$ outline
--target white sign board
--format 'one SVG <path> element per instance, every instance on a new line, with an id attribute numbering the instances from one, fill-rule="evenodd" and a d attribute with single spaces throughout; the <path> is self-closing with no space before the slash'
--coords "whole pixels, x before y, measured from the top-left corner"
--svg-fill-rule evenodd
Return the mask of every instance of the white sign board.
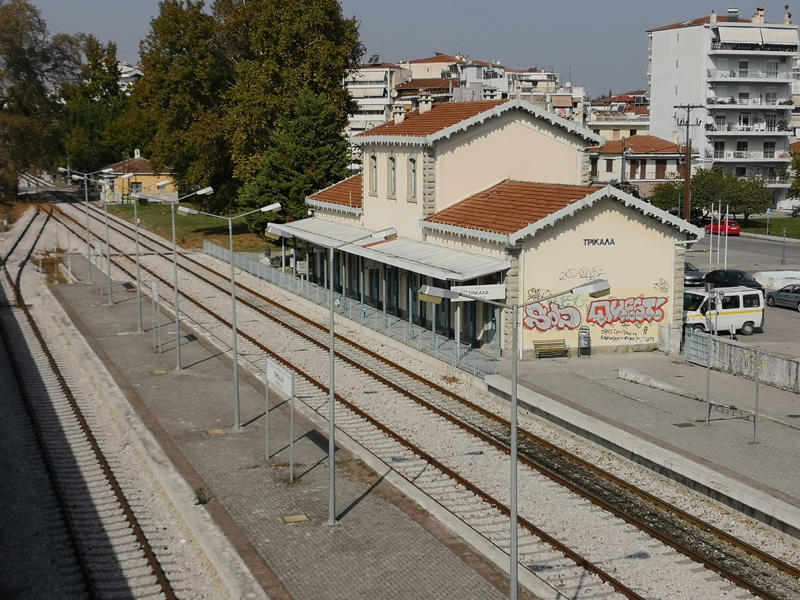
<path id="1" fill-rule="evenodd" d="M 301 275 L 308 275 L 308 260 L 297 260 L 295 263 L 295 268 L 296 274 Z"/>
<path id="2" fill-rule="evenodd" d="M 479 300 L 500 300 L 505 299 L 506 293 L 506 289 L 504 284 L 492 284 L 488 285 L 460 286 L 451 286 L 450 290 L 456 292 L 472 297 Z"/>
<path id="3" fill-rule="evenodd" d="M 291 397 L 293 394 L 293 374 L 287 371 L 269 359 L 267 362 L 267 380 L 270 385 L 279 390 L 287 397 Z"/>

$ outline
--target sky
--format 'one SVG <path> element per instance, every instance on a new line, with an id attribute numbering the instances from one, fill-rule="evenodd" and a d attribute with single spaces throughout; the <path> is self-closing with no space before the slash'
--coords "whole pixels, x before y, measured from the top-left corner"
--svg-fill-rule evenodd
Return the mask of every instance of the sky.
<path id="1" fill-rule="evenodd" d="M 764 7 L 766 23 L 783 23 L 787 0 L 746 3 L 734 0 L 724 3 L 701 0 L 486 0 L 405 0 L 401 3 L 384 0 L 340 0 L 344 16 L 358 18 L 362 41 L 366 47 L 365 61 L 373 54 L 379 54 L 382 62 L 396 62 L 431 56 L 436 52 L 450 54 L 461 53 L 477 60 L 497 60 L 509 68 L 524 69 L 534 66 L 559 72 L 562 83 L 570 82 L 594 96 L 611 91 L 615 94 L 647 87 L 648 40 L 646 30 L 708 15 L 714 9 L 718 15 L 726 15 L 729 7 L 738 7 L 740 17 L 750 19 L 758 6 Z M 151 19 L 158 14 L 158 0 L 29 0 L 41 13 L 51 33 L 91 33 L 104 43 L 114 41 L 118 47 L 118 59 L 137 63 L 139 41 L 149 33 Z M 795 23 L 800 23 L 800 0 L 794 7 L 789 0 L 789 12 L 796 12 Z"/>

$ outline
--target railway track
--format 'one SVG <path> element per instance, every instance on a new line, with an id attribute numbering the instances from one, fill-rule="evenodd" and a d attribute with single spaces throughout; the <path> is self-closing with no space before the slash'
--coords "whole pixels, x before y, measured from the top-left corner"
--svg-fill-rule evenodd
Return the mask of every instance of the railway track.
<path id="1" fill-rule="evenodd" d="M 48 223 L 52 223 L 50 211 L 37 207 L 14 241 L 2 258 L 2 307 L 0 311 L 1 349 L 9 360 L 0 360 L 3 370 L 3 426 L 15 443 L 6 456 L 17 456 L 16 469 L 6 470 L 19 477 L 14 506 L 25 511 L 17 523 L 5 522 L 4 533 L 11 537 L 12 526 L 25 529 L 14 537 L 13 560 L 5 562 L 1 596 L 25 598 L 158 598 L 219 597 L 216 584 L 199 570 L 194 552 L 176 542 L 187 534 L 167 521 L 168 507 L 159 486 L 104 403 L 88 389 L 74 348 L 64 347 L 62 336 L 42 321 L 41 299 L 31 292 L 40 276 L 28 270 Z"/>
<path id="2" fill-rule="evenodd" d="M 337 400 L 351 412 L 336 417 L 343 429 L 355 430 L 365 421 L 382 435 L 350 433 L 409 479 L 416 482 L 433 467 L 486 506 L 468 508 L 464 513 L 488 515 L 487 510 L 508 515 L 503 498 L 477 486 L 445 462 L 458 463 L 461 457 L 453 456 L 444 461 L 409 438 L 416 434 L 395 431 L 391 426 L 392 414 L 373 416 L 383 411 L 421 412 L 417 422 L 431 422 L 431 412 L 444 423 L 440 440 L 465 433 L 473 439 L 465 443 L 481 447 L 465 454 L 472 457 L 493 456 L 491 452 L 507 453 L 508 424 L 494 414 L 465 401 L 441 386 L 432 386 L 408 370 L 395 368 L 375 353 L 342 339 L 337 340 L 338 356 L 347 372 L 338 378 L 364 380 L 359 387 L 386 387 L 359 394 L 368 398 L 357 403 L 339 396 Z M 531 470 L 522 479 L 529 476 L 532 488 L 541 487 L 540 473 L 562 488 L 590 500 L 601 512 L 612 514 L 723 576 L 761 599 L 798 597 L 797 570 L 752 547 L 742 546 L 738 540 L 636 489 L 627 483 L 573 457 L 566 457 L 563 451 L 525 433 L 521 444 L 522 466 Z M 544 559 L 537 540 L 545 540 L 552 548 L 605 582 L 598 587 L 610 586 L 625 597 L 640 597 L 638 590 L 624 584 L 523 516 L 521 524 L 529 538 L 520 542 L 522 564 L 546 580 L 582 579 L 555 556 Z M 262 319 L 266 317 L 298 337 L 297 345 L 312 343 L 320 351 L 327 350 L 326 330 L 307 318 L 287 310 L 246 286 L 240 286 L 240 303 Z M 226 292 L 226 278 L 207 266 L 182 255 L 180 268 L 189 270 L 217 292 Z M 291 365 L 253 336 L 241 332 L 253 355 L 271 355 L 293 370 L 304 370 L 295 360 Z M 317 400 L 305 400 L 311 407 L 324 414 L 326 389 L 321 375 L 302 374 L 316 391 Z M 228 322 L 184 291 L 184 298 L 226 328 Z M 624 556 L 629 561 L 641 560 L 648 552 L 636 551 Z M 458 502 L 446 494 L 438 500 L 452 509 Z M 502 532 L 495 517 L 482 517 L 492 521 L 487 529 Z M 487 533 L 483 534 L 503 545 L 502 533 Z M 149 268 L 145 270 L 169 287 L 170 282 Z M 113 230 L 126 237 L 125 226 L 115 222 Z M 403 447 L 385 449 L 387 437 Z M 313 372 L 313 362 L 319 362 L 319 355 L 306 361 Z M 144 245 L 156 243 L 170 249 L 148 237 Z M 121 260 L 126 252 L 115 246 Z M 434 488 L 441 475 L 432 478 Z M 581 593 L 592 585 L 580 585 Z M 507 484 L 495 484 L 495 491 Z M 429 486 L 426 493 L 436 496 Z M 670 535 L 678 529 L 680 536 Z"/>

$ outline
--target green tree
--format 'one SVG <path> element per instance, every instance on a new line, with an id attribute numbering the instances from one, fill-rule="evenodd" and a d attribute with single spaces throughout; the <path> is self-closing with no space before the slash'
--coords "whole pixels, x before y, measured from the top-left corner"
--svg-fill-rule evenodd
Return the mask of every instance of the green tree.
<path id="1" fill-rule="evenodd" d="M 699 170 L 692 176 L 691 193 L 691 210 L 701 210 L 709 212 L 713 203 L 716 211 L 720 205 L 726 205 L 735 206 L 739 193 L 739 180 L 733 172 L 716 167 L 706 170 Z"/>
<path id="2" fill-rule="evenodd" d="M 649 200 L 651 204 L 663 210 L 682 216 L 682 212 L 683 190 L 684 186 L 682 182 L 667 181 L 654 186 Z"/>
<path id="3" fill-rule="evenodd" d="M 800 197 L 800 153 L 792 153 L 791 172 L 791 183 L 788 195 L 794 198 Z"/>
<path id="4" fill-rule="evenodd" d="M 750 177 L 738 180 L 737 188 L 736 199 L 731 205 L 730 212 L 733 214 L 743 214 L 743 224 L 746 225 L 750 216 L 754 214 L 761 214 L 765 213 L 767 209 L 773 207 L 774 197 L 773 192 L 766 185 L 763 179 L 757 176 L 751 175 Z"/>
<path id="5" fill-rule="evenodd" d="M 230 206 L 235 200 L 236 186 L 232 179 L 230 151 L 222 124 L 223 95 L 230 83 L 226 76 L 214 18 L 205 12 L 203 2 L 191 0 L 162 0 L 159 4 L 159 14 L 151 23 L 151 31 L 139 47 L 144 75 L 133 90 L 132 99 L 134 110 L 152 133 L 152 142 L 148 145 L 155 170 L 172 172 L 182 194 L 200 187 L 214 186 L 215 194 L 196 198 L 209 210 L 218 210 L 220 206 Z"/>
<path id="6" fill-rule="evenodd" d="M 20 171 L 49 167 L 56 151 L 56 136 L 53 124 L 58 108 L 52 93 L 67 74 L 63 52 L 50 39 L 46 25 L 37 9 L 26 0 L 0 0 L 0 198 L 6 200 L 15 199 Z"/>
<path id="7" fill-rule="evenodd" d="M 239 204 L 243 210 L 250 210 L 276 202 L 282 203 L 283 214 L 276 218 L 303 218 L 306 214 L 305 197 L 342 179 L 347 175 L 347 159 L 348 145 L 339 128 L 337 108 L 329 103 L 327 99 L 308 90 L 301 90 L 293 114 L 280 117 L 275 131 L 270 137 L 268 148 L 260 160 L 256 177 L 240 189 Z M 262 236 L 267 222 L 275 218 L 272 213 L 265 215 L 255 215 L 249 222 L 250 230 Z"/>
<path id="8" fill-rule="evenodd" d="M 348 71 L 358 66 L 364 50 L 359 38 L 357 20 L 344 18 L 338 0 L 251 0 L 245 3 L 238 0 L 217 0 L 213 7 L 214 14 L 220 24 L 221 44 L 234 80 L 226 95 L 225 126 L 231 146 L 234 173 L 243 183 L 250 180 L 257 174 L 262 155 L 267 151 L 271 133 L 282 114 L 291 113 L 301 90 L 305 88 L 324 98 L 335 110 L 331 115 L 340 131 L 346 124 L 347 114 L 353 111 L 352 100 L 341 83 Z"/>

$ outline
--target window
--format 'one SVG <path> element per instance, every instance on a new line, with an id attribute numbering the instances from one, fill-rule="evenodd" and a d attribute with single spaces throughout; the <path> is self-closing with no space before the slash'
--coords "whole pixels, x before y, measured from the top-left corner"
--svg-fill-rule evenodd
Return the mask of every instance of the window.
<path id="1" fill-rule="evenodd" d="M 777 91 L 767 91 L 765 94 L 765 103 L 768 105 L 777 105 Z"/>
<path id="2" fill-rule="evenodd" d="M 741 91 L 738 94 L 738 103 L 746 105 L 750 103 L 750 96 L 749 92 Z"/>
<path id="3" fill-rule="evenodd" d="M 388 187 L 387 192 L 390 197 L 396 197 L 396 157 L 389 157 L 388 162 Z"/>
<path id="4" fill-rule="evenodd" d="M 633 129 L 629 130 L 629 136 L 632 137 L 636 135 L 637 134 L 637 130 L 636 129 Z"/>
<path id="5" fill-rule="evenodd" d="M 739 166 L 735 167 L 735 175 L 740 178 L 742 178 L 746 177 L 747 173 L 746 171 L 746 167 L 742 166 Z"/>
<path id="6" fill-rule="evenodd" d="M 775 141 L 764 141 L 764 147 L 763 151 L 764 155 L 764 158 L 775 158 Z"/>
<path id="7" fill-rule="evenodd" d="M 739 124 L 744 127 L 748 127 L 752 126 L 751 113 L 740 113 L 739 116 Z"/>
<path id="8" fill-rule="evenodd" d="M 742 298 L 744 308 L 760 308 L 760 294 L 745 294 Z"/>
<path id="9" fill-rule="evenodd" d="M 748 77 L 749 73 L 749 62 L 746 60 L 739 60 L 739 77 L 744 78 Z"/>
<path id="10" fill-rule="evenodd" d="M 725 158 L 725 141 L 715 141 L 714 144 L 714 159 L 720 159 Z"/>
<path id="11" fill-rule="evenodd" d="M 615 170 L 614 169 L 613 167 L 614 163 L 613 159 L 606 159 L 605 162 L 605 170 L 607 173 L 611 173 Z"/>
<path id="12" fill-rule="evenodd" d="M 408 196 L 409 200 L 416 200 L 417 196 L 417 158 L 409 158 L 408 163 Z"/>
<path id="13" fill-rule="evenodd" d="M 598 175 L 598 158 L 594 157 L 592 158 L 591 159 L 591 167 L 590 176 L 595 179 Z"/>
<path id="14" fill-rule="evenodd" d="M 131 193 L 137 193 L 137 194 L 142 192 L 142 183 L 140 182 L 133 182 L 131 183 L 131 187 L 130 189 Z M 774 142 L 773 145 L 774 147 Z"/>
<path id="15" fill-rule="evenodd" d="M 767 61 L 767 76 L 771 78 L 778 78 L 778 62 L 770 60 L 771 61 Z"/>
<path id="16" fill-rule="evenodd" d="M 656 164 L 655 179 L 665 179 L 666 177 L 667 159 L 656 159 Z"/>
<path id="17" fill-rule="evenodd" d="M 370 155 L 370 179 L 369 186 L 370 194 L 377 195 L 378 181 L 377 183 L 378 175 L 378 163 L 376 155 Z"/>
<path id="18" fill-rule="evenodd" d="M 722 310 L 736 309 L 740 308 L 740 300 L 739 296 L 723 296 L 721 300 Z"/>

